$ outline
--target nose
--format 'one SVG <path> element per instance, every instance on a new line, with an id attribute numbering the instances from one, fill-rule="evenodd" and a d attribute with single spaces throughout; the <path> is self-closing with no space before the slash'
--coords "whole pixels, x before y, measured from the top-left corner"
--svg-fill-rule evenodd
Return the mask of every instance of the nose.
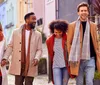
<path id="1" fill-rule="evenodd" d="M 33 22 L 33 24 L 36 24 L 36 22 Z"/>

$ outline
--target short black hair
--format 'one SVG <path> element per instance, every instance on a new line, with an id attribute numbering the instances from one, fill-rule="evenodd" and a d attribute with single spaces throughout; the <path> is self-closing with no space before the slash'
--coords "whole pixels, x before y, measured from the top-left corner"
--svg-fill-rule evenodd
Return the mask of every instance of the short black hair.
<path id="1" fill-rule="evenodd" d="M 54 29 L 56 29 L 62 31 L 64 33 L 66 33 L 68 28 L 68 22 L 64 20 L 56 20 L 52 21 L 49 25 L 49 28 L 52 34 L 53 32 L 54 34 Z"/>
<path id="2" fill-rule="evenodd" d="M 27 19 L 31 16 L 29 15 L 35 15 L 35 13 L 33 12 L 29 12 L 31 13 L 27 13 L 24 17 L 25 22 L 26 20 Z"/>

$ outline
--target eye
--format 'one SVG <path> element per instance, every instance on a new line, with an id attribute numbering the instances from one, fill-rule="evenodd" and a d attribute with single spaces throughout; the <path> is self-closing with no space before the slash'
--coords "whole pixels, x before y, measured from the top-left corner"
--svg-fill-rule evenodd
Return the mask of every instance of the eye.
<path id="1" fill-rule="evenodd" d="M 83 10 L 80 11 L 83 12 Z"/>

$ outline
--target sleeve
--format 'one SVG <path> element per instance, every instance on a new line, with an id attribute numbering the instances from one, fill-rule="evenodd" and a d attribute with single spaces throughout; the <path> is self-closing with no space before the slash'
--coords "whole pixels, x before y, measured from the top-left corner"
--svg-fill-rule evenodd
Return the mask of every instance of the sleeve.
<path id="1" fill-rule="evenodd" d="M 39 62 L 41 55 L 42 57 L 42 38 L 41 33 L 39 37 L 37 44 L 38 43 L 37 49 L 35 57 L 36 60 L 37 58 Z"/>
<path id="2" fill-rule="evenodd" d="M 70 23 L 68 27 L 67 38 L 67 45 L 68 55 L 69 55 L 71 47 L 74 34 L 74 29 Z"/>
<path id="3" fill-rule="evenodd" d="M 5 50 L 3 59 L 8 59 L 11 54 L 12 54 L 13 49 L 13 45 L 14 35 L 14 31 L 13 33 L 9 43 L 6 48 Z"/>

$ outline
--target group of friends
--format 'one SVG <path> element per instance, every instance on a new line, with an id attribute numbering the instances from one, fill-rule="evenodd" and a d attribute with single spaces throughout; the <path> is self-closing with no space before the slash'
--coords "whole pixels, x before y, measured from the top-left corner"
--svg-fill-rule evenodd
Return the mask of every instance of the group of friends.
<path id="1" fill-rule="evenodd" d="M 46 42 L 48 50 L 49 58 L 49 76 L 50 74 L 49 78 L 54 84 L 55 85 L 68 85 L 69 78 L 76 79 L 76 85 L 84 85 L 84 77 L 85 75 L 85 79 L 86 85 L 93 85 L 93 82 L 95 70 L 98 70 L 100 73 L 100 54 L 97 37 L 97 25 L 88 19 L 89 13 L 89 5 L 85 2 L 81 2 L 77 7 L 77 12 L 78 16 L 77 20 L 72 22 L 73 23 L 69 23 L 63 20 L 56 20 L 51 22 L 49 26 L 50 31 L 52 35 L 48 38 Z"/>
<path id="2" fill-rule="evenodd" d="M 77 20 L 71 23 L 66 22 L 68 21 L 62 20 L 56 20 L 52 21 L 49 25 L 50 33 L 51 35 L 47 38 L 46 43 L 48 52 L 49 64 L 49 80 L 51 80 L 54 85 L 68 85 L 68 82 L 69 78 L 75 78 L 76 80 L 76 85 L 83 85 L 83 80 L 85 75 L 85 77 L 86 85 L 93 85 L 93 81 L 95 70 L 96 70 L 100 71 L 100 64 L 99 60 L 100 55 L 99 48 L 97 40 L 97 25 L 93 22 L 88 19 L 89 13 L 89 5 L 85 2 L 81 2 L 77 7 L 77 12 L 78 16 Z M 38 73 L 38 63 L 42 54 L 42 37 L 40 32 L 39 32 L 35 29 L 36 21 L 36 17 L 34 13 L 30 12 L 31 13 L 27 13 L 24 17 L 25 23 L 19 28 L 14 30 L 12 36 L 8 45 L 6 47 L 6 41 L 4 36 L 3 33 L 2 25 L 0 23 L 0 85 L 8 85 L 7 75 L 6 70 L 6 65 L 9 61 L 10 54 L 11 55 L 12 55 L 9 69 L 9 73 L 13 75 L 15 75 L 15 85 L 32 85 L 33 83 L 34 78 Z"/>

